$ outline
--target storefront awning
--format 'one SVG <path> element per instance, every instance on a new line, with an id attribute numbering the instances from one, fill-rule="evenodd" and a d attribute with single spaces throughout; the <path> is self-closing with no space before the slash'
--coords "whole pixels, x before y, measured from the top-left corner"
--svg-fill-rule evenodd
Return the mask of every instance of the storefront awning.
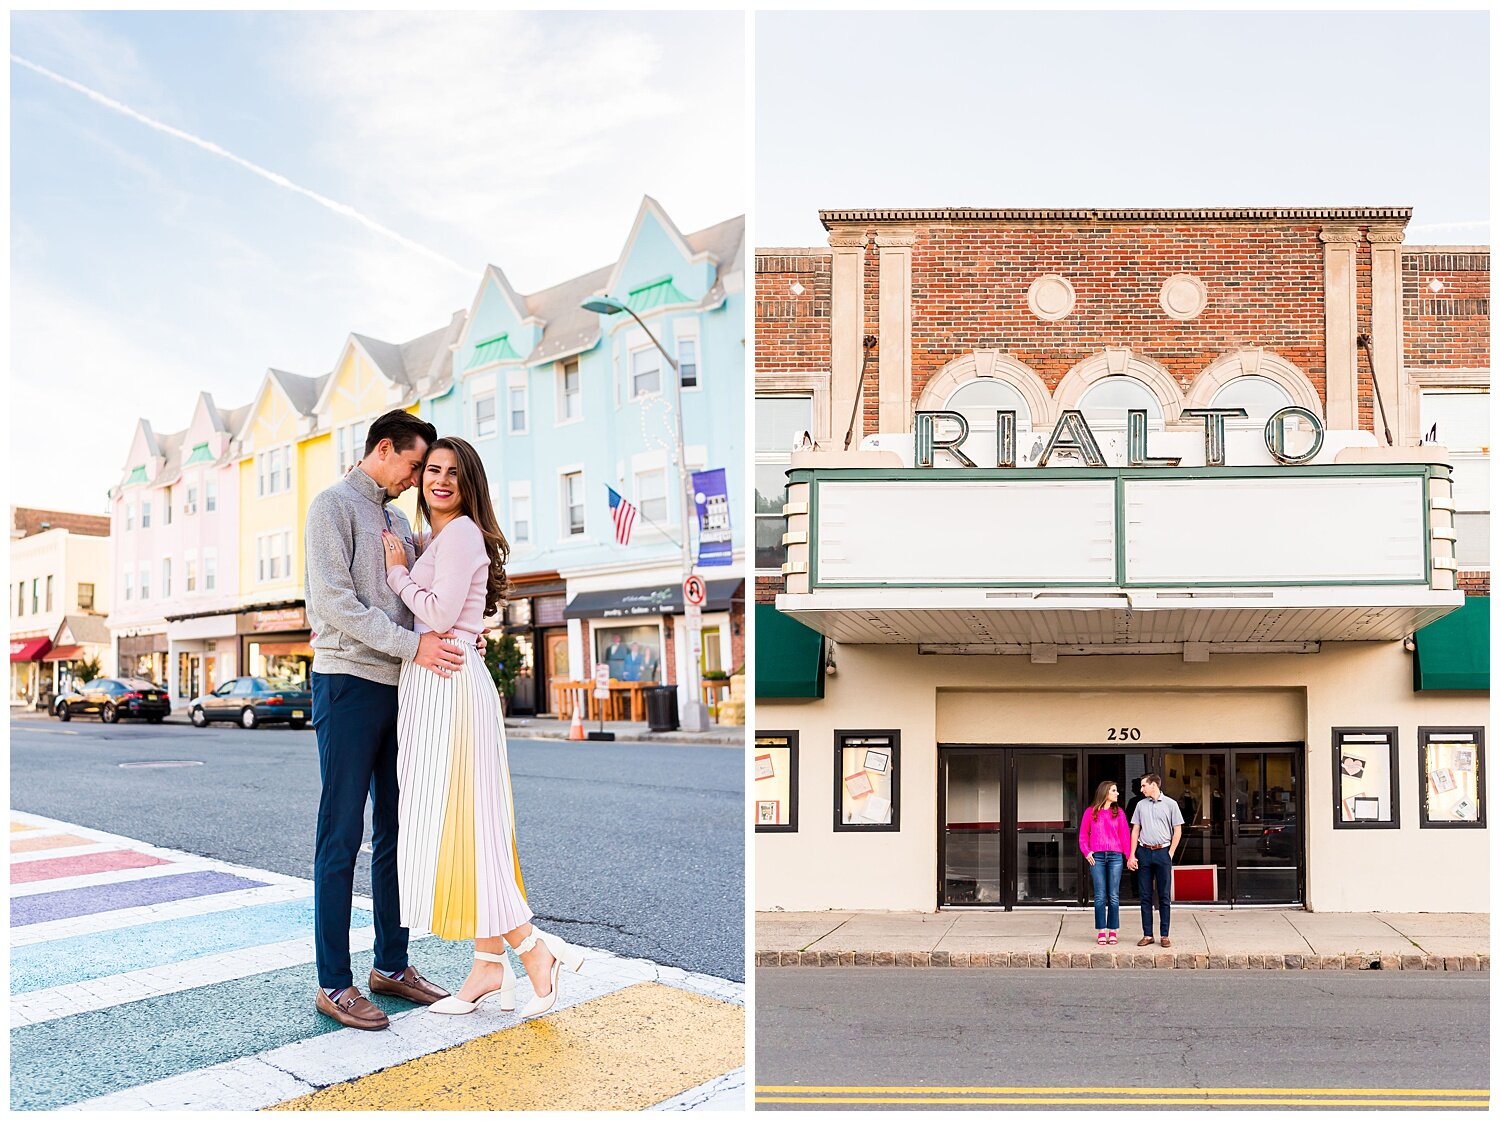
<path id="1" fill-rule="evenodd" d="M 757 604 L 755 613 L 756 631 L 755 646 L 756 698 L 783 699 L 821 699 L 824 694 L 823 636 L 797 621 L 779 612 L 771 604 Z"/>
<path id="2" fill-rule="evenodd" d="M 83 647 L 79 645 L 66 645 L 53 648 L 41 660 L 45 662 L 59 662 L 76 660 L 83 657 Z"/>
<path id="3" fill-rule="evenodd" d="M 10 640 L 10 662 L 28 662 L 36 660 L 51 646 L 51 637 L 39 637 L 35 638 Z"/>
<path id="4" fill-rule="evenodd" d="M 569 600 L 564 611 L 564 618 L 616 618 L 683 613 L 682 586 L 674 584 L 664 586 L 579 593 Z M 707 598 L 703 611 L 726 611 L 743 590 L 743 580 L 710 580 L 706 582 Z"/>
<path id="5" fill-rule="evenodd" d="M 1416 691 L 1489 690 L 1489 597 L 1467 597 L 1462 608 L 1415 632 L 1414 687 Z"/>

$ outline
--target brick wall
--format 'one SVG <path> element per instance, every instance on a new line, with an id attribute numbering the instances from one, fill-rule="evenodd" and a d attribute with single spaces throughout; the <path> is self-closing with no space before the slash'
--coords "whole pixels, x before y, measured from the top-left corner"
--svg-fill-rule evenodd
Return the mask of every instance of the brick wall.
<path id="1" fill-rule="evenodd" d="M 1489 369 L 1489 338 L 1490 258 L 1488 250 L 1433 246 L 1413 246 L 1403 249 L 1402 264 L 1404 359 L 1406 366 L 1423 368 L 1442 367 Z M 1442 287 L 1434 293 L 1431 282 L 1437 281 Z"/>
<path id="2" fill-rule="evenodd" d="M 1490 576 L 1488 570 L 1476 570 L 1474 571 L 1462 571 L 1457 574 L 1457 582 L 1459 589 L 1471 596 L 1489 596 Z"/>
<path id="3" fill-rule="evenodd" d="M 830 328 L 832 273 L 832 255 L 828 249 L 765 249 L 756 253 L 754 310 L 756 334 L 755 369 L 761 373 L 796 372 L 827 369 L 830 363 Z"/>

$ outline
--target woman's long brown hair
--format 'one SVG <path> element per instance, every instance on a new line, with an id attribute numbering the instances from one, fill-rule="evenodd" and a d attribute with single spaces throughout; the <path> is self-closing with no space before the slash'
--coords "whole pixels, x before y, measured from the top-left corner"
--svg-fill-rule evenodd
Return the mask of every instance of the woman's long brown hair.
<path id="1" fill-rule="evenodd" d="M 1108 792 L 1111 788 L 1119 786 L 1115 781 L 1105 780 L 1098 785 L 1094 797 L 1092 808 L 1095 820 L 1107 801 Z M 1111 816 L 1121 812 L 1117 801 L 1111 808 Z"/>
<path id="2" fill-rule="evenodd" d="M 457 461 L 460 504 L 459 514 L 469 516 L 482 533 L 490 561 L 484 615 L 492 616 L 503 601 L 506 584 L 505 563 L 508 558 L 509 546 L 496 518 L 482 461 L 472 446 L 465 440 L 455 437 L 442 437 L 431 444 L 423 463 L 421 477 L 425 482 L 425 467 L 433 451 L 447 449 L 453 452 Z M 417 502 L 420 519 L 431 525 L 431 516 L 425 495 L 425 486 L 419 486 Z"/>

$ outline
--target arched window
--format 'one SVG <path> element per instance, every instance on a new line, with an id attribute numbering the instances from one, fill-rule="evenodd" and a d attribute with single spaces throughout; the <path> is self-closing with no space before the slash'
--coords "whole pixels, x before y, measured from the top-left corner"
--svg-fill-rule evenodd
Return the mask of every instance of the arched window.
<path id="1" fill-rule="evenodd" d="M 1018 388 L 996 378 L 984 377 L 966 382 L 951 394 L 943 406 L 945 410 L 960 413 L 968 423 L 969 434 L 961 449 L 980 466 L 993 465 L 997 460 L 997 410 L 1010 410 L 1016 412 L 1017 446 L 1023 446 L 1032 429 L 1032 411 Z"/>
<path id="2" fill-rule="evenodd" d="M 1296 404 L 1289 392 L 1274 380 L 1257 375 L 1247 375 L 1232 378 L 1218 390 L 1212 401 L 1213 407 L 1243 407 L 1249 415 L 1246 419 L 1225 421 L 1230 427 L 1261 428 L 1272 414 L 1278 410 Z"/>
<path id="3" fill-rule="evenodd" d="M 1148 431 L 1158 431 L 1164 428 L 1164 415 L 1161 403 L 1154 392 L 1144 383 L 1132 377 L 1116 375 L 1104 378 L 1096 382 L 1083 393 L 1078 406 L 1093 432 L 1124 432 L 1127 427 L 1127 413 L 1133 409 L 1145 409 L 1148 414 Z"/>

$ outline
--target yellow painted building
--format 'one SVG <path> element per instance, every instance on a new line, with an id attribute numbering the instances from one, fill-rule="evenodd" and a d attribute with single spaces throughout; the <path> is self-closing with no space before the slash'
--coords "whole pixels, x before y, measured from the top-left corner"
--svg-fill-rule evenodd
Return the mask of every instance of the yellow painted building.
<path id="1" fill-rule="evenodd" d="M 240 666 L 245 674 L 306 680 L 312 658 L 304 595 L 303 529 L 311 500 L 362 458 L 369 423 L 396 407 L 417 414 L 419 400 L 448 375 L 449 347 L 463 325 L 461 312 L 445 327 L 398 346 L 351 333 L 330 373 L 316 379 L 269 369 L 239 433 L 239 616 Z M 396 500 L 409 519 L 415 520 L 415 490 Z"/>

